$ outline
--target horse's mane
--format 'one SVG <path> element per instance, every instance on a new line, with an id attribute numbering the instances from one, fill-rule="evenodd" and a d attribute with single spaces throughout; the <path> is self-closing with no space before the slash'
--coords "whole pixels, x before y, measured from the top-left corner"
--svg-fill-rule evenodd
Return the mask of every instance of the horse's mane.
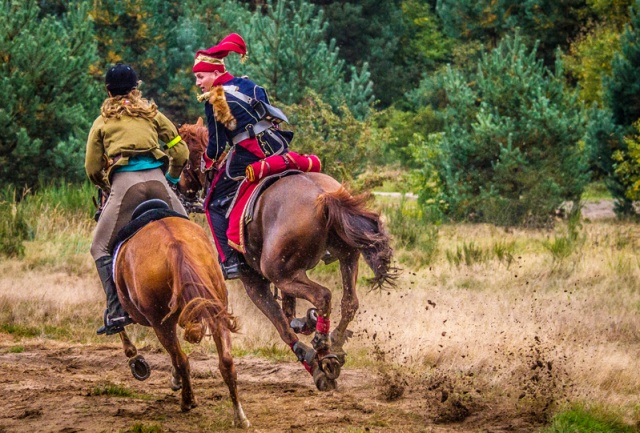
<path id="1" fill-rule="evenodd" d="M 198 153 L 198 156 L 205 152 L 208 142 L 208 132 L 207 128 L 204 124 L 202 118 L 199 118 L 196 124 L 183 124 L 179 130 L 180 135 L 187 144 L 190 151 Z"/>

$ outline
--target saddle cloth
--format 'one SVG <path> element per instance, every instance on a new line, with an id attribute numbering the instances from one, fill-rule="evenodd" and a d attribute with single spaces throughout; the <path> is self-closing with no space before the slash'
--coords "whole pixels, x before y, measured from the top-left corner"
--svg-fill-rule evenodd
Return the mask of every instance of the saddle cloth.
<path id="1" fill-rule="evenodd" d="M 244 228 L 253 218 L 255 203 L 262 192 L 276 181 L 285 176 L 303 173 L 299 170 L 288 170 L 265 177 L 256 182 L 250 182 L 247 178 L 241 183 L 229 216 L 229 225 L 227 231 L 228 242 L 231 247 L 244 254 L 246 252 L 244 234 Z"/>
<path id="2" fill-rule="evenodd" d="M 121 246 L 145 226 L 151 222 L 170 217 L 178 217 L 188 219 L 188 217 L 172 210 L 168 209 L 168 205 L 160 200 L 150 200 L 139 205 L 134 213 L 131 221 L 121 229 L 118 232 L 115 239 L 112 254 L 114 265 L 116 262 L 118 253 Z M 116 267 L 115 264 L 113 268 L 114 280 Z M 148 206 L 146 211 L 144 205 Z M 164 203 L 163 207 L 160 203 Z M 151 206 L 159 206 L 157 207 L 149 207 Z"/>

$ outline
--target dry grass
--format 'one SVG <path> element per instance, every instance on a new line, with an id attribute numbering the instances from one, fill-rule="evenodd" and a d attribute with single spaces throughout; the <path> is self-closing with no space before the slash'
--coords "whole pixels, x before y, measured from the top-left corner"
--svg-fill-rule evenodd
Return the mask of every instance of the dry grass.
<path id="1" fill-rule="evenodd" d="M 360 310 L 351 327 L 355 334 L 347 346 L 348 366 L 373 367 L 392 364 L 406 376 L 397 380 L 428 392 L 442 393 L 442 399 L 460 407 L 466 398 L 485 403 L 500 400 L 526 411 L 538 406 L 542 413 L 565 402 L 588 401 L 614 408 L 630 422 L 640 422 L 640 368 L 640 260 L 636 254 L 640 241 L 640 232 L 635 225 L 609 222 L 587 223 L 579 231 L 585 240 L 567 256 L 557 260 L 543 243 L 563 234 L 562 227 L 558 233 L 520 230 L 505 230 L 485 225 L 440 226 L 438 253 L 429 266 L 422 269 L 403 269 L 397 289 L 387 292 L 370 292 L 360 285 Z M 55 215 L 38 229 L 36 239 L 28 243 L 24 259 L 0 259 L 0 331 L 13 334 L 17 344 L 23 338 L 53 338 L 92 343 L 104 342 L 93 333 L 100 323 L 104 299 L 88 250 L 92 221 L 84 219 L 73 221 Z M 288 351 L 267 319 L 250 302 L 238 282 L 228 284 L 232 311 L 241 318 L 241 332 L 234 337 L 235 354 L 253 352 L 286 359 Z M 508 264 L 493 255 L 478 263 L 454 265 L 445 255 L 471 240 L 476 247 L 488 251 L 498 244 L 512 245 L 514 260 Z M 316 278 L 334 291 L 334 322 L 339 316 L 339 278 L 335 264 L 312 271 Z M 153 334 L 136 326 L 131 334 L 139 346 L 159 346 Z M 308 304 L 299 302 L 298 314 L 305 312 Z M 204 342 L 206 350 L 213 350 L 211 341 Z M 370 275 L 362 266 L 361 278 Z"/>

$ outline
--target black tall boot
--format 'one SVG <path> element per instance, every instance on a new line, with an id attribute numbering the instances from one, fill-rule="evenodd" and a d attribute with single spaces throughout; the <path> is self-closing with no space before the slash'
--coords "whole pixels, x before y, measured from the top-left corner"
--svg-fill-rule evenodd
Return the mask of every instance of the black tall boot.
<path id="1" fill-rule="evenodd" d="M 236 279 L 240 277 L 240 262 L 237 251 L 233 251 L 228 254 L 226 259 L 221 265 L 221 271 L 222 269 L 224 279 L 227 280 Z"/>
<path id="2" fill-rule="evenodd" d="M 116 286 L 112 276 L 113 262 L 111 256 L 104 256 L 95 261 L 96 267 L 107 298 L 107 308 L 104 314 L 104 325 L 96 331 L 98 335 L 104 334 L 109 335 L 116 334 L 122 332 L 127 324 L 134 323 L 120 303 L 117 292 Z"/>

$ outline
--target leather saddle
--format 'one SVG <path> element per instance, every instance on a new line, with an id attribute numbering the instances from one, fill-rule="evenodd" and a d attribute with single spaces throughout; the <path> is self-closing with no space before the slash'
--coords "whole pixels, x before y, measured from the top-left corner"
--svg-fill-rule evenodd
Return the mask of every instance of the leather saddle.
<path id="1" fill-rule="evenodd" d="M 154 221 L 169 217 L 178 217 L 188 219 L 188 217 L 170 209 L 168 204 L 164 201 L 160 199 L 150 199 L 139 204 L 135 209 L 129 223 L 119 230 L 116 236 L 111 253 L 118 248 L 118 246 L 132 237 L 146 225 Z"/>

